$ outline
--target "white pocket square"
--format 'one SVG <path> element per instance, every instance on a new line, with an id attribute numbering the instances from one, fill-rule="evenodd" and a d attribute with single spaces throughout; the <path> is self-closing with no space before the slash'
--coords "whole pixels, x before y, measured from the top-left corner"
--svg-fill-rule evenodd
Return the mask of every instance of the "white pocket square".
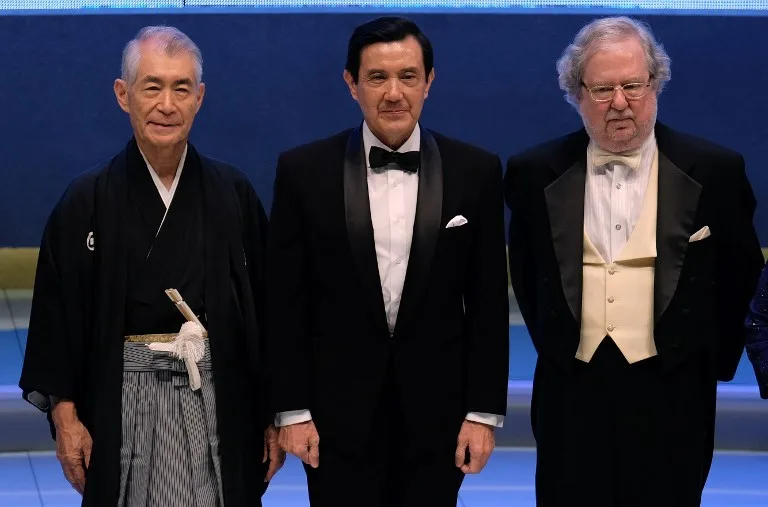
<path id="1" fill-rule="evenodd" d="M 710 236 L 711 234 L 710 230 L 708 226 L 706 226 L 701 229 L 692 235 L 690 237 L 689 242 L 694 242 L 702 240 Z"/>
<path id="2" fill-rule="evenodd" d="M 454 227 L 462 226 L 468 222 L 466 218 L 461 215 L 457 215 L 449 221 L 447 225 L 446 224 L 446 229 Z"/>

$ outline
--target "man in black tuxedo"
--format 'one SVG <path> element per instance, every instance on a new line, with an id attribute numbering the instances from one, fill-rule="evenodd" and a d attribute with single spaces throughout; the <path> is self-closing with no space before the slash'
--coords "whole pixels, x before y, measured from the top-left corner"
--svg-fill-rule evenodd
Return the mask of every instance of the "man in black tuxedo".
<path id="1" fill-rule="evenodd" d="M 497 156 L 423 128 L 417 122 L 434 77 L 432 46 L 413 21 L 385 16 L 357 27 L 350 38 L 344 77 L 353 98 L 359 103 L 365 120 L 357 127 L 279 155 L 268 243 L 268 355 L 275 363 L 269 381 L 283 448 L 304 460 L 312 506 L 454 506 L 464 474 L 480 472 L 494 447 L 494 428 L 503 425 L 508 374 L 508 307 L 501 164 Z"/>
<path id="2" fill-rule="evenodd" d="M 684 134 L 656 122 L 657 98 L 669 76 L 670 59 L 645 26 L 629 18 L 605 18 L 584 27 L 559 61 L 560 85 L 583 119 L 584 129 L 525 151 L 509 160 L 505 183 L 505 199 L 512 212 L 509 233 L 510 270 L 514 291 L 538 354 L 533 386 L 532 423 L 537 443 L 537 505 L 543 507 L 573 505 L 596 507 L 698 507 L 712 460 L 717 380 L 732 380 L 744 346 L 743 322 L 763 261 L 752 221 L 756 203 L 739 153 Z"/>

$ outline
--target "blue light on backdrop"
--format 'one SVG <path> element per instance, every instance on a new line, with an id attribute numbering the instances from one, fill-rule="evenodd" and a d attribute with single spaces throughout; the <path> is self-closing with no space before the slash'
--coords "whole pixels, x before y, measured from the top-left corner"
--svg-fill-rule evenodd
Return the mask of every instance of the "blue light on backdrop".
<path id="1" fill-rule="evenodd" d="M 592 8 L 639 10 L 702 11 L 768 11 L 768 0 L 0 0 L 0 10 L 61 10 L 94 9 L 193 8 L 199 7 L 236 8 L 313 7 L 408 8 L 502 8 L 529 9 L 574 8 L 579 9 Z"/>

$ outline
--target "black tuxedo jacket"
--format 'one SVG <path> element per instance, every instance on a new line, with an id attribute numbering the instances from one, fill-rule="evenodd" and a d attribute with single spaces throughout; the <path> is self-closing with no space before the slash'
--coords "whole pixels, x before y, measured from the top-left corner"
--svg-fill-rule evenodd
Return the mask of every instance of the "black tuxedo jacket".
<path id="1" fill-rule="evenodd" d="M 470 145 L 422 129 L 417 207 L 408 267 L 395 331 L 389 333 L 379 278 L 367 188 L 367 175 L 360 127 L 286 152 L 279 157 L 267 250 L 267 328 L 271 403 L 275 412 L 310 409 L 323 443 L 349 446 L 366 440 L 385 380 L 393 381 L 406 420 L 402 423 L 419 428 L 430 422 L 430 435 L 425 440 L 440 446 L 454 441 L 467 411 L 505 414 L 508 371 L 508 307 L 501 164 L 498 157 Z M 464 215 L 468 224 L 446 229 L 447 223 L 456 215 Z"/>
<path id="2" fill-rule="evenodd" d="M 679 133 L 659 123 L 655 130 L 659 150 L 657 236 L 654 305 L 656 347 L 666 367 L 671 369 L 697 351 L 708 350 L 714 362 L 717 380 L 733 379 L 744 345 L 743 323 L 757 279 L 764 263 L 752 221 L 756 203 L 745 172 L 742 155 L 703 140 Z M 586 155 L 589 139 L 584 129 L 534 148 L 509 160 L 505 183 L 505 199 L 512 212 L 509 228 L 509 258 L 513 289 L 536 348 L 540 354 L 567 367 L 574 358 L 580 335 Z M 704 226 L 710 226 L 711 237 L 690 244 L 689 237 Z"/>

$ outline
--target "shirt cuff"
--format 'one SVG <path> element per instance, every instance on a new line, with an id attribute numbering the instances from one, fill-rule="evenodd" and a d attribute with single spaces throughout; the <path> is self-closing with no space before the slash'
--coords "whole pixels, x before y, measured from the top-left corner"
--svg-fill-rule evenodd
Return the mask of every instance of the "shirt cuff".
<path id="1" fill-rule="evenodd" d="M 504 416 L 493 414 L 475 412 L 471 412 L 467 414 L 465 419 L 469 421 L 480 423 L 500 428 L 503 427 L 504 421 Z"/>
<path id="2" fill-rule="evenodd" d="M 275 421 L 275 426 L 280 427 L 302 423 L 309 421 L 313 418 L 309 410 L 294 410 L 292 411 L 280 412 L 276 414 Z"/>

